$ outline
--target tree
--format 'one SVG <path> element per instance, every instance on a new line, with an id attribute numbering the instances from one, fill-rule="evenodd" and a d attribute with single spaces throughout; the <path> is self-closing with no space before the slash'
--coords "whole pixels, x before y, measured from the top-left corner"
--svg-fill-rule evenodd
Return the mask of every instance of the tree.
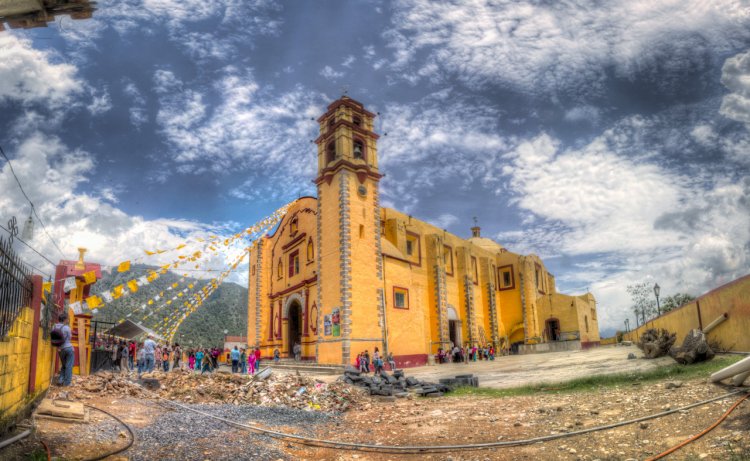
<path id="1" fill-rule="evenodd" d="M 631 308 L 636 316 L 636 320 L 640 320 L 641 324 L 645 324 L 647 318 L 650 318 L 656 314 L 656 304 L 653 292 L 653 288 L 650 282 L 643 282 L 636 284 L 627 286 L 627 291 L 631 296 L 632 303 Z"/>
<path id="2" fill-rule="evenodd" d="M 667 312 L 682 306 L 683 305 L 695 300 L 696 298 L 690 294 L 684 293 L 676 293 L 676 294 L 665 298 L 661 304 L 661 308 L 663 312 Z"/>

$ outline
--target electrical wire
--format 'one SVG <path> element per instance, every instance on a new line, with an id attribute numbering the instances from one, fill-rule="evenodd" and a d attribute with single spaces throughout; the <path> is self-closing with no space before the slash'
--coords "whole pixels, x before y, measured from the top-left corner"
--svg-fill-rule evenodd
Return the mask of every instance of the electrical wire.
<path id="1" fill-rule="evenodd" d="M 29 203 L 32 211 L 41 225 L 45 233 L 64 259 L 65 259 L 64 254 L 58 245 L 48 232 L 42 220 L 39 216 L 33 203 L 27 195 L 22 186 L 20 181 L 15 172 L 13 168 L 10 160 L 3 150 L 0 145 L 0 153 L 5 159 L 9 167 L 11 172 L 17 183 L 23 195 Z"/>
<path id="2" fill-rule="evenodd" d="M 130 426 L 121 419 L 115 415 L 105 410 L 86 404 L 84 406 L 101 412 L 113 418 L 117 421 L 122 425 L 123 425 L 130 435 L 129 443 L 125 446 L 117 449 L 113 451 L 102 454 L 92 458 L 87 459 L 84 461 L 98 461 L 120 453 L 125 451 L 133 445 L 135 441 L 135 435 L 133 431 Z"/>
<path id="3" fill-rule="evenodd" d="M 464 451 L 527 445 L 610 429 L 658 418 L 703 405 L 745 392 L 744 390 L 740 390 L 670 410 L 642 417 L 601 426 L 593 427 L 571 432 L 518 440 L 459 445 L 427 446 L 402 446 L 367 444 L 320 439 L 281 432 L 241 423 L 207 413 L 170 400 L 148 391 L 141 386 L 145 393 L 159 399 L 186 410 L 238 427 L 251 430 L 271 437 L 305 445 L 326 448 L 389 453 L 408 453 L 412 454 L 425 453 L 436 453 L 448 451 Z"/>
<path id="4" fill-rule="evenodd" d="M 737 401 L 716 421 L 710 426 L 699 433 L 694 435 L 663 452 L 647 459 L 646 461 L 655 461 L 664 457 L 678 450 L 692 442 L 702 437 L 715 428 L 728 417 L 730 413 L 736 409 L 741 403 L 750 397 L 750 394 L 746 394 Z"/>
<path id="5" fill-rule="evenodd" d="M 46 257 L 41 253 L 33 247 L 20 238 L 16 236 L 12 240 L 17 240 L 24 244 L 27 247 L 33 251 L 53 266 L 57 267 L 56 266 L 56 264 Z M 4 230 L 4 231 L 8 232 L 9 235 L 11 235 L 11 231 L 3 226 L 1 225 L 0 224 L 0 229 Z M 48 274 L 44 273 L 46 274 L 44 275 L 50 275 Z M 41 269 L 40 272 L 42 272 Z"/>

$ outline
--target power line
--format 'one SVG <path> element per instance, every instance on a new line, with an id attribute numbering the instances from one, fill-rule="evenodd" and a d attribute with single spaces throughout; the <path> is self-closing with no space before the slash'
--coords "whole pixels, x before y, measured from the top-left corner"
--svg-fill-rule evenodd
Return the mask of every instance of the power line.
<path id="1" fill-rule="evenodd" d="M 15 236 L 13 240 L 18 240 L 45 260 L 49 263 L 54 267 L 57 265 L 42 254 L 19 237 Z M 1 225 L 0 224 L 0 229 L 6 231 L 10 235 L 12 235 L 10 230 Z M 36 268 L 39 272 L 41 272 L 46 275 L 50 275 L 48 274 Z M 28 265 L 35 268 L 35 267 L 30 264 Z"/>
<path id="2" fill-rule="evenodd" d="M 11 172 L 17 183 L 23 195 L 29 203 L 32 211 L 41 225 L 45 233 L 64 259 L 65 259 L 65 255 L 55 241 L 50 235 L 45 226 L 42 220 L 39 216 L 32 201 L 29 198 L 25 192 L 18 177 L 17 176 L 13 168 L 10 160 L 3 150 L 0 145 L 0 152 L 7 162 Z"/>

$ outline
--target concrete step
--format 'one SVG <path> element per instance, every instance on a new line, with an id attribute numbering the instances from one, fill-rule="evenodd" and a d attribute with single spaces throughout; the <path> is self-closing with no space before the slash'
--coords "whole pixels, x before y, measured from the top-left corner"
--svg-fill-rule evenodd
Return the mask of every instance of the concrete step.
<path id="1" fill-rule="evenodd" d="M 344 373 L 344 366 L 330 365 L 323 365 L 312 362 L 298 362 L 292 361 L 268 362 L 263 362 L 263 366 L 269 366 L 274 370 L 286 372 L 296 372 L 314 374 L 322 374 L 339 375 Z"/>

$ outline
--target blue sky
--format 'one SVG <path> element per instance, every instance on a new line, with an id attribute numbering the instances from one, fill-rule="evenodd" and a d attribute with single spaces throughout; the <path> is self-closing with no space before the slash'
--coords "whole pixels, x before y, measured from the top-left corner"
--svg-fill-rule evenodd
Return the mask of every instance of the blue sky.
<path id="1" fill-rule="evenodd" d="M 80 244 L 90 249 L 90 258 L 110 265 L 140 253 L 141 248 L 166 247 L 192 235 L 237 231 L 300 195 L 313 194 L 315 118 L 344 90 L 379 115 L 382 202 L 465 236 L 475 215 L 484 233 L 514 251 L 542 255 L 563 292 L 578 294 L 590 289 L 599 300 L 603 330 L 620 327 L 628 312 L 627 284 L 658 281 L 665 295 L 683 291 L 697 295 L 750 271 L 750 6 L 741 1 L 606 1 L 597 3 L 472 1 L 322 1 L 312 2 L 152 0 L 102 1 L 89 21 L 59 17 L 47 28 L 0 32 L 0 140 L 52 234 L 70 258 Z M 0 205 L 3 220 L 29 214 L 5 164 L 1 164 Z M 57 258 L 49 239 L 37 231 L 32 244 Z"/>

